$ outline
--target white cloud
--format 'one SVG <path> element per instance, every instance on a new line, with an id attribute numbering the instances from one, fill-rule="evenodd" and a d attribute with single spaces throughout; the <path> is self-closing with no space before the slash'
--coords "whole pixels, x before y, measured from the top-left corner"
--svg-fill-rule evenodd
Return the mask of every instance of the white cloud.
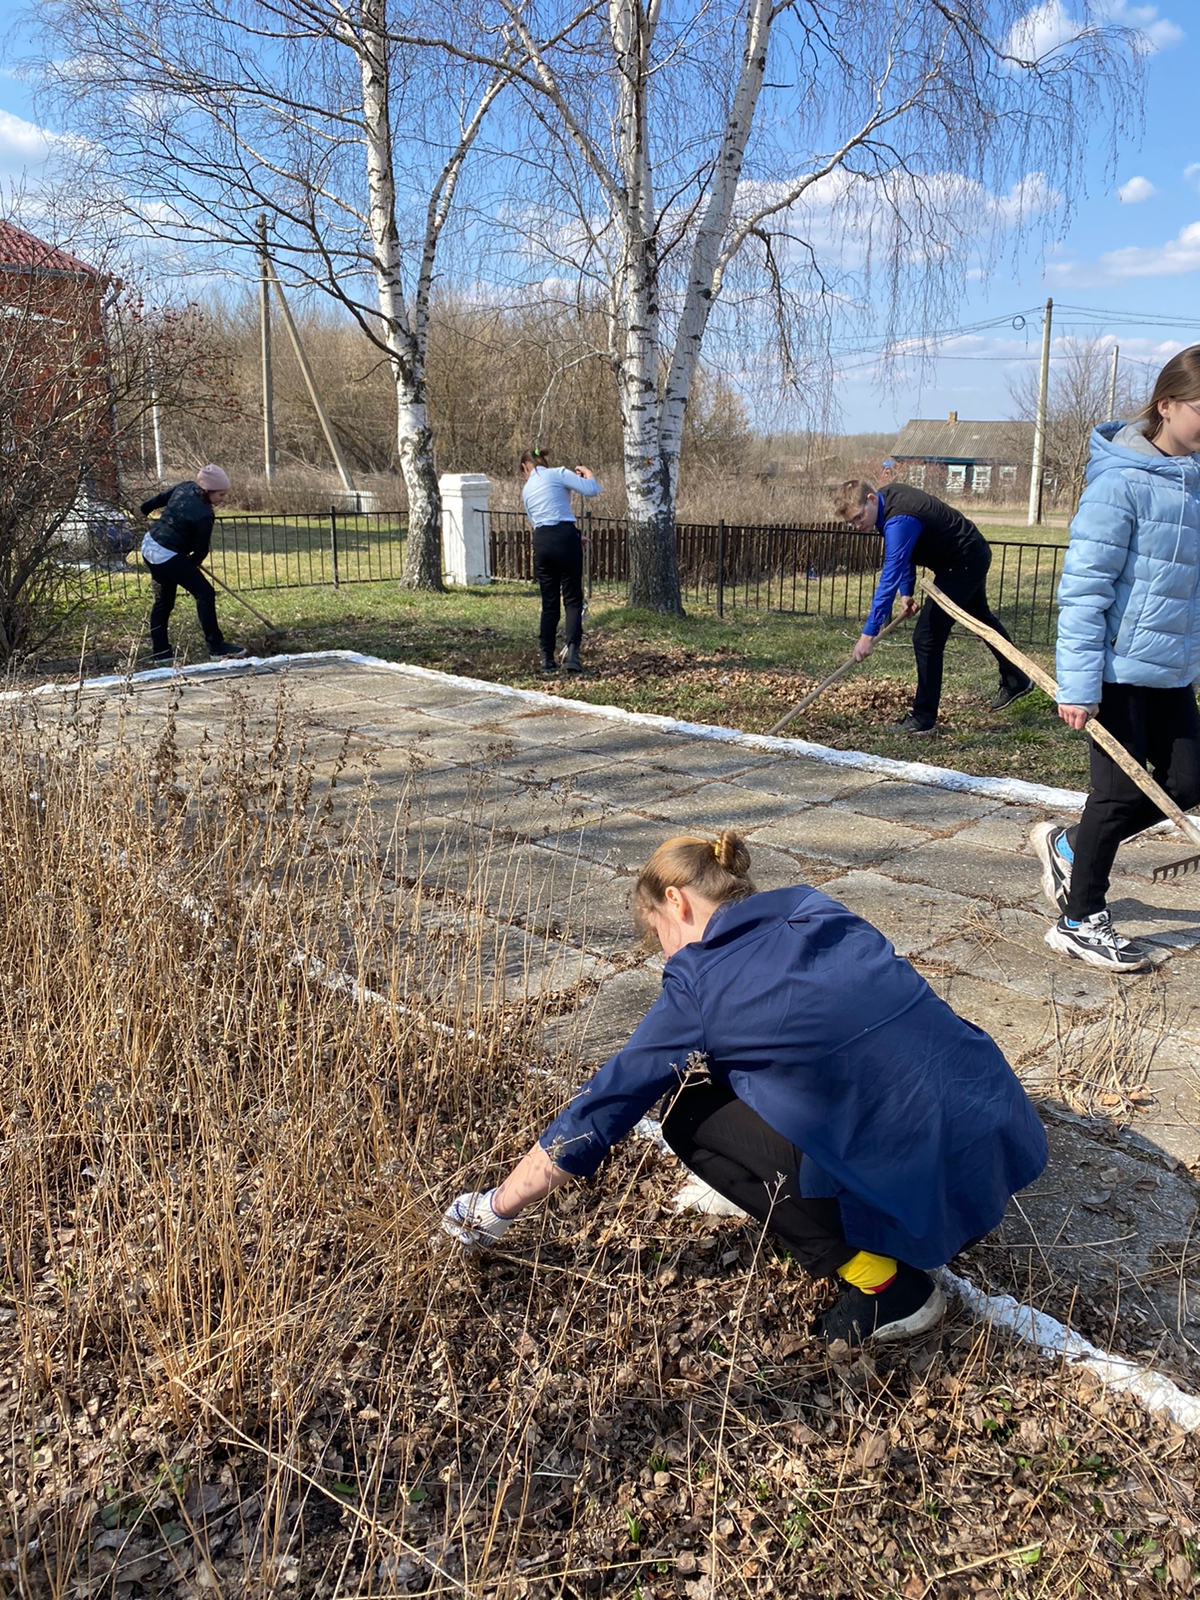
<path id="1" fill-rule="evenodd" d="M 1062 262 L 1047 266 L 1047 278 L 1054 283 L 1076 287 L 1091 287 L 1139 278 L 1177 276 L 1200 270 L 1200 221 L 1185 225 L 1176 237 L 1160 245 L 1146 247 L 1132 246 L 1105 253 L 1095 262 Z"/>
<path id="2" fill-rule="evenodd" d="M 0 111 L 0 162 L 7 168 L 18 163 L 37 163 L 46 160 L 55 137 L 47 131 L 6 111 Z"/>
<path id="3" fill-rule="evenodd" d="M 1007 53 L 1023 61 L 1040 60 L 1082 38 L 1088 30 L 1089 22 L 1071 16 L 1062 0 L 1042 0 L 1016 21 L 1010 30 L 1006 43 Z M 1104 0 L 1093 8 L 1094 20 L 1130 29 L 1134 35 L 1134 48 L 1144 54 L 1152 54 L 1179 43 L 1184 37 L 1183 29 L 1168 19 L 1159 17 L 1157 7 L 1152 5 L 1129 5 L 1126 0 Z"/>
<path id="4" fill-rule="evenodd" d="M 1190 164 L 1183 169 L 1182 175 L 1185 181 L 1190 184 L 1198 190 L 1200 190 L 1200 162 Z"/>
<path id="5" fill-rule="evenodd" d="M 1126 204 L 1136 204 L 1150 199 L 1160 191 L 1144 176 L 1136 175 L 1117 188 L 1116 192 L 1120 201 Z"/>

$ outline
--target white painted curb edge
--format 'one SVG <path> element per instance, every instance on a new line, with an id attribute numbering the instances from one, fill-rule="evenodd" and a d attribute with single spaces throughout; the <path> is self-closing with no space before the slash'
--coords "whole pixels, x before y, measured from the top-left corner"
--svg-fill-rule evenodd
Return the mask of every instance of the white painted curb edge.
<path id="1" fill-rule="evenodd" d="M 748 733 L 719 726 L 693 723 L 452 674 L 413 665 L 394 662 L 348 650 L 326 650 L 192 665 L 181 668 L 168 667 L 0 693 L 0 703 L 37 696 L 59 695 L 165 682 L 175 678 L 273 671 L 292 665 L 339 661 L 517 700 L 537 709 L 573 712 L 654 729 L 659 732 L 805 757 L 849 769 L 877 772 L 889 778 L 1056 811 L 1082 812 L 1086 794 L 1009 778 L 977 776 L 918 762 L 907 762 L 862 752 L 839 750 L 801 740 Z M 1158 824 L 1159 829 L 1173 829 L 1173 824 Z"/>
<path id="2" fill-rule="evenodd" d="M 937 1274 L 943 1286 L 957 1296 L 968 1308 L 997 1327 L 1005 1328 L 1047 1357 L 1063 1357 L 1071 1365 L 1089 1370 L 1109 1388 L 1131 1395 L 1152 1411 L 1167 1413 L 1177 1424 L 1189 1431 L 1200 1429 L 1200 1401 L 1182 1390 L 1165 1375 L 1103 1351 L 1050 1316 L 1020 1303 L 1008 1295 L 990 1296 L 943 1267 Z"/>

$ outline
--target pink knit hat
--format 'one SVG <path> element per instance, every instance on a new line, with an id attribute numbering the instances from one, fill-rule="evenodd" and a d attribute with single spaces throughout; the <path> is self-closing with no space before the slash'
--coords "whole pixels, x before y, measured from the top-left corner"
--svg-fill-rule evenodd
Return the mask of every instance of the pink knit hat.
<path id="1" fill-rule="evenodd" d="M 226 474 L 218 465 L 208 464 L 199 469 L 194 480 L 202 490 L 209 491 L 228 491 L 231 486 L 230 480 Z"/>

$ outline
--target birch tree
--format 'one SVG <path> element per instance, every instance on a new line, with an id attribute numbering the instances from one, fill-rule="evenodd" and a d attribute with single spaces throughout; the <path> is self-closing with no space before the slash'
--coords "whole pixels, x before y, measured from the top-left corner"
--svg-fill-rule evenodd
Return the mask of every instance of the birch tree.
<path id="1" fill-rule="evenodd" d="M 718 319 L 722 355 L 733 371 L 763 364 L 810 402 L 821 364 L 812 359 L 840 310 L 865 309 L 885 334 L 922 332 L 951 309 L 969 271 L 995 261 L 1004 243 L 1068 203 L 1095 112 L 1106 108 L 1111 133 L 1136 76 L 1138 39 L 1119 28 L 1087 19 L 1043 50 L 1034 13 L 999 0 L 713 0 L 700 6 L 657 0 L 617 0 L 578 10 L 551 0 L 485 0 L 484 22 L 519 44 L 523 60 L 508 67 L 525 116 L 521 139 L 509 142 L 512 177 L 509 222 L 521 240 L 516 270 L 542 274 L 559 293 L 600 294 L 608 312 L 608 352 L 620 394 L 630 531 L 630 604 L 668 612 L 681 610 L 673 531 L 683 422 L 701 357 Z"/>
<path id="2" fill-rule="evenodd" d="M 272 254 L 291 284 L 328 295 L 354 319 L 391 369 L 396 399 L 396 449 L 408 499 L 408 536 L 403 582 L 409 588 L 442 588 L 440 504 L 426 401 L 428 313 L 438 254 L 469 153 L 505 80 L 503 54 L 492 67 L 429 58 L 399 42 L 389 0 L 239 0 L 216 8 L 201 0 L 51 0 L 40 13 L 43 34 L 55 47 L 43 66 L 68 125 L 88 137 L 82 152 L 140 229 L 181 251 L 168 264 L 176 271 L 225 269 L 253 273 L 257 214 L 268 215 Z"/>

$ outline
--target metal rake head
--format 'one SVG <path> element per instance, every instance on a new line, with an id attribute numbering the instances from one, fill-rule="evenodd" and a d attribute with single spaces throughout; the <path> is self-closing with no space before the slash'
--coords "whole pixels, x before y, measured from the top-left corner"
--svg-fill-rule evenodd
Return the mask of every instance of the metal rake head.
<path id="1" fill-rule="evenodd" d="M 1173 879 L 1194 872 L 1200 871 L 1200 854 L 1195 854 L 1188 857 L 1156 867 L 1153 872 L 1153 881 L 1157 882 L 1167 879 Z"/>

